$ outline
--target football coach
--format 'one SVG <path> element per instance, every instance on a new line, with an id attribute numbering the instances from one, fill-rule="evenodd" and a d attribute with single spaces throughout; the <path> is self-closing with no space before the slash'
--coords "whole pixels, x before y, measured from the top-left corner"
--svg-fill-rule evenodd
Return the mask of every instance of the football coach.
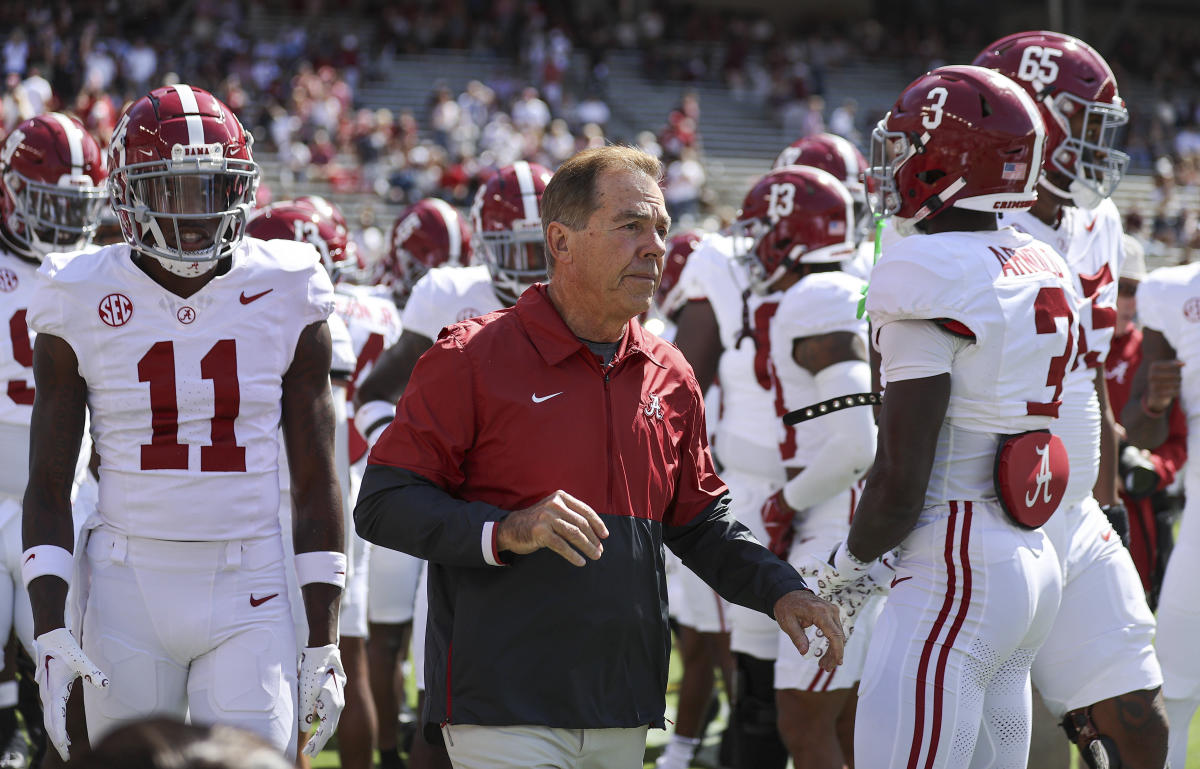
<path id="1" fill-rule="evenodd" d="M 649 307 L 661 274 L 669 222 L 660 185 L 660 161 L 634 148 L 607 146 L 578 152 L 555 172 L 540 201 L 549 279 L 526 290 L 514 307 L 448 326 L 417 364 L 392 421 L 372 451 L 354 515 L 359 534 L 375 544 L 406 552 L 430 562 L 424 724 L 439 725 L 455 767 L 642 767 L 647 728 L 663 728 L 670 649 L 663 544 L 728 600 L 772 615 L 803 653 L 808 648 L 804 628 L 815 624 L 831 641 L 821 666 L 831 671 L 842 659 L 843 639 L 836 607 L 817 598 L 789 565 L 774 556 L 728 513 L 728 489 L 716 474 L 707 443 L 702 395 L 688 363 L 676 348 L 644 330 L 636 318 Z"/>

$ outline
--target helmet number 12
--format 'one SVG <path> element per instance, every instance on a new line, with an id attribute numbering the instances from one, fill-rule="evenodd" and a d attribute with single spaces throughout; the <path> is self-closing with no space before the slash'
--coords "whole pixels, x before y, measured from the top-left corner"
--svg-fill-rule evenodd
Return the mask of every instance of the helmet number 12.
<path id="1" fill-rule="evenodd" d="M 925 113 L 922 118 L 922 125 L 927 129 L 932 130 L 938 128 L 943 118 L 944 111 L 943 109 L 948 96 L 948 92 L 946 88 L 940 86 L 931 89 L 927 96 L 931 101 L 928 112 Z"/>

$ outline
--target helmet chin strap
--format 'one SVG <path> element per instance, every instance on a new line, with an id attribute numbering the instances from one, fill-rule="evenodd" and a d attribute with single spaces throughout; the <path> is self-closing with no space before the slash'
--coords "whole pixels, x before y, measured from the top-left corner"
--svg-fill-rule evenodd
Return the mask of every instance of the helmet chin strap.
<path id="1" fill-rule="evenodd" d="M 1077 207 L 1092 211 L 1103 201 L 1104 197 L 1077 179 L 1071 180 L 1067 191 L 1049 181 L 1049 177 L 1043 172 L 1038 184 L 1061 199 L 1070 201 Z"/>

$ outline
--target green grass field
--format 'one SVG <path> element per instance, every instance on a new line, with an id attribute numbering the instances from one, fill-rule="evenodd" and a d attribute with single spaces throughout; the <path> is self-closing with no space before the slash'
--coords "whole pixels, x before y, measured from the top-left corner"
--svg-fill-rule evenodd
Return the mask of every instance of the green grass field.
<path id="1" fill-rule="evenodd" d="M 1174 769 L 1200 769 L 1200 716 L 1193 719 L 1190 731 L 1187 767 L 1174 767 Z M 645 769 L 651 769 L 654 763 L 668 739 L 670 733 L 659 730 L 651 730 L 648 736 Z M 677 656 L 672 654 L 668 694 L 668 718 L 672 718 L 675 705 L 675 694 L 680 668 Z M 340 762 L 336 750 L 326 749 L 312 763 L 313 769 L 340 769 Z M 701 762 L 707 757 L 715 754 L 715 744 L 718 740 L 719 728 L 724 722 L 719 720 L 709 729 L 709 736 L 705 744 L 705 749 L 700 756 Z M 694 763 L 692 769 L 713 769 L 714 764 L 704 763 Z M 1083 766 L 1072 751 L 1072 767 L 1079 769 Z M 410 701 L 415 702 L 415 692 L 410 692 Z M 1031 765 L 1030 769 L 1043 769 Z"/>

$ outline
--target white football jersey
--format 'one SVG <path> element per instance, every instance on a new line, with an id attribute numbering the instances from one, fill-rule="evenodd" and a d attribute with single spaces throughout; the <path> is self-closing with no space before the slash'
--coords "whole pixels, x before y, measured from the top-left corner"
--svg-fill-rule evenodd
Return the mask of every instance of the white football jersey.
<path id="1" fill-rule="evenodd" d="M 349 383 L 345 393 L 348 404 L 350 450 L 349 455 L 350 462 L 354 463 L 365 456 L 367 449 L 366 442 L 353 425 L 353 397 L 356 388 L 370 372 L 383 350 L 393 345 L 399 338 L 402 328 L 399 312 L 393 302 L 370 287 L 341 284 L 335 288 L 335 315 L 343 321 L 348 330 L 354 355 L 354 364 L 350 370 Z"/>
<path id="2" fill-rule="evenodd" d="M 1070 478 L 1064 498 L 1064 507 L 1090 495 L 1099 472 L 1101 416 L 1095 388 L 1096 368 L 1103 368 L 1115 331 L 1117 281 L 1124 258 L 1123 231 L 1119 211 L 1111 200 L 1106 199 L 1093 211 L 1066 206 L 1058 227 L 1050 227 L 1027 211 L 1003 215 L 1003 221 L 1053 247 L 1070 267 L 1079 301 L 1078 314 L 1083 337 L 1080 347 L 1084 352 L 1066 376 L 1062 409 L 1051 430 L 1062 439 L 1070 459 Z"/>
<path id="3" fill-rule="evenodd" d="M 792 353 L 794 339 L 840 332 L 856 333 L 866 344 L 867 321 L 856 316 L 865 281 L 844 272 L 822 272 L 808 275 L 785 292 L 770 326 L 771 356 L 782 391 L 782 402 L 785 411 L 799 409 L 821 400 L 814 375 L 796 363 Z M 826 445 L 828 434 L 822 427 L 820 418 L 786 429 L 778 422 L 782 436 L 780 451 L 785 467 L 805 468 L 818 451 L 837 449 Z"/>
<path id="4" fill-rule="evenodd" d="M 168 540 L 221 540 L 279 535 L 278 433 L 281 419 L 282 377 L 290 367 L 302 329 L 329 316 L 334 308 L 333 288 L 315 250 L 307 243 L 246 239 L 234 250 L 231 269 L 185 300 L 163 289 L 133 263 L 128 245 L 112 245 L 91 253 L 48 256 L 39 272 L 38 288 L 27 317 L 33 331 L 58 335 L 72 346 L 87 385 L 93 438 L 101 458 L 98 513 L 105 524 L 124 534 Z"/>
<path id="5" fill-rule="evenodd" d="M 27 312 L 36 284 L 37 265 L 0 250 L 0 320 L 4 321 L 0 338 L 0 376 L 4 383 L 5 391 L 0 397 L 0 494 L 18 498 L 23 495 L 28 479 L 28 458 L 29 428 L 34 397 L 33 356 L 33 334 L 27 326 Z"/>
<path id="6" fill-rule="evenodd" d="M 1048 428 L 1060 409 L 1065 372 L 1073 365 L 1077 349 L 1076 299 L 1067 266 L 1054 250 L 1024 233 L 1008 228 L 997 231 L 957 232 L 907 237 L 890 246 L 872 272 L 867 308 L 877 343 L 879 330 L 894 321 L 909 319 L 938 320 L 959 333 L 973 335 L 974 342 L 961 344 L 952 360 L 950 397 L 926 498 L 926 505 L 937 505 L 952 499 L 985 499 L 994 497 L 992 473 L 996 436 Z"/>
<path id="7" fill-rule="evenodd" d="M 444 266 L 431 269 L 415 284 L 403 310 L 402 317 L 403 328 L 435 341 L 443 328 L 466 319 L 483 315 L 504 307 L 496 297 L 488 269 L 484 264 L 467 267 Z"/>
<path id="8" fill-rule="evenodd" d="M 734 238 L 721 234 L 711 234 L 706 236 L 692 253 L 682 271 L 680 281 L 686 300 L 708 300 L 717 320 L 723 350 L 718 367 L 718 380 L 721 387 L 721 406 L 713 450 L 722 465 L 762 477 L 775 478 L 782 484 L 784 476 L 778 455 L 779 434 L 782 428 L 776 402 L 778 390 L 771 360 L 769 327 L 781 299 L 779 292 L 762 297 L 749 290 L 748 267 L 735 257 Z"/>
<path id="9" fill-rule="evenodd" d="M 1200 364 L 1195 363 L 1200 360 L 1200 263 L 1193 263 L 1156 269 L 1139 285 L 1137 292 L 1138 317 L 1145 327 L 1160 332 L 1174 350 L 1177 358 L 1188 363 L 1181 369 L 1182 381 L 1180 404 L 1189 420 L 1189 456 L 1200 457 Z M 1191 445 L 1193 437 L 1198 438 L 1196 447 Z"/>

